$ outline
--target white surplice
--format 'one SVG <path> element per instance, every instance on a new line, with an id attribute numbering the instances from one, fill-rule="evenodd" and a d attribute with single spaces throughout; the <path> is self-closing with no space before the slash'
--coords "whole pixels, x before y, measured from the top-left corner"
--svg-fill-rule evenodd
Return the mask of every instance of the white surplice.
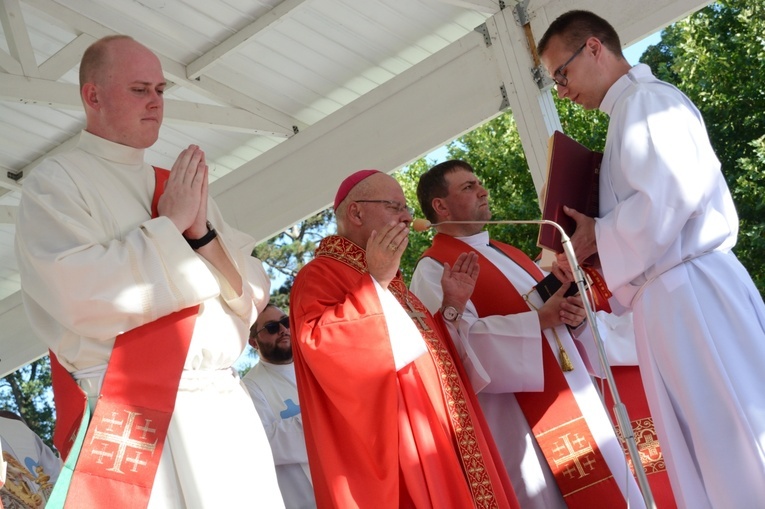
<path id="1" fill-rule="evenodd" d="M 117 335 L 175 311 L 201 304 L 180 384 L 175 406 L 150 501 L 150 507 L 172 508 L 176 507 L 201 508 L 251 505 L 256 498 L 265 507 L 283 507 L 268 442 L 254 407 L 231 367 L 247 344 L 249 326 L 267 302 L 270 284 L 259 260 L 250 256 L 254 239 L 227 226 L 212 199 L 208 203 L 208 216 L 244 283 L 242 295 L 238 295 L 220 274 L 192 249 L 168 217 L 150 218 L 155 179 L 153 168 L 144 162 L 144 151 L 118 144 L 82 131 L 77 148 L 43 161 L 25 181 L 18 216 L 16 246 L 24 303 L 33 329 L 77 378 L 93 400 Z"/>
<path id="2" fill-rule="evenodd" d="M 736 241 L 739 220 L 698 109 L 679 90 L 654 78 L 649 67 L 641 63 L 612 85 L 599 108 L 611 117 L 600 178 L 600 218 L 596 220 L 596 240 L 605 281 L 622 304 L 633 309 L 638 355 L 645 388 L 678 504 L 691 509 L 761 507 L 765 496 L 765 365 L 765 306 L 749 275 L 731 251 Z"/>
<path id="3" fill-rule="evenodd" d="M 316 505 L 310 474 L 294 367 L 293 363 L 279 365 L 270 363 L 262 359 L 249 370 L 242 380 L 251 397 L 265 429 L 272 449 L 278 479 L 286 509 L 314 509 Z"/>
<path id="4" fill-rule="evenodd" d="M 549 509 L 566 507 L 553 475 L 516 400 L 515 392 L 541 392 L 545 384 L 542 366 L 542 337 L 538 313 L 530 308 L 528 312 L 479 318 L 472 301 L 468 302 L 457 328 L 447 322 L 456 346 L 490 427 L 522 508 L 527 509 Z M 639 488 L 627 468 L 626 458 L 575 342 L 565 325 L 554 327 L 575 368 L 564 375 L 590 429 L 622 492 L 627 493 L 632 509 L 645 507 Z M 521 294 L 529 293 L 536 282 L 527 272 L 501 252 L 489 246 L 489 234 L 484 231 L 472 236 L 457 238 L 483 255 L 502 272 Z M 443 294 L 440 282 L 444 267 L 430 257 L 419 261 L 412 278 L 411 291 L 434 313 L 440 308 Z M 535 290 L 528 295 L 531 303 L 538 308 L 544 303 Z M 559 352 L 554 335 L 548 329 L 545 334 L 553 352 Z M 579 334 L 582 341 L 593 341 L 588 329 Z M 592 364 L 597 364 L 599 359 L 591 359 Z"/>

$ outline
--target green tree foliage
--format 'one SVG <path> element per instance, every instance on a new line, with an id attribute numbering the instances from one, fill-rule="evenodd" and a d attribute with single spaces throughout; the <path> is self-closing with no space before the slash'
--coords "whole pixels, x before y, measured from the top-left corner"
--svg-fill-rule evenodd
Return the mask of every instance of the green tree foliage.
<path id="1" fill-rule="evenodd" d="M 49 446 L 53 447 L 52 440 L 54 421 L 54 410 L 51 398 L 51 374 L 49 360 L 46 356 L 8 375 L 0 381 L 0 407 L 14 412 L 22 416 L 31 430 L 41 437 Z"/>
<path id="2" fill-rule="evenodd" d="M 401 169 L 393 175 L 402 187 L 408 204 L 414 211 L 414 218 L 425 218 L 416 196 L 416 188 L 420 175 L 429 169 L 436 161 L 429 161 L 423 158 Z M 409 285 L 415 267 L 421 253 L 431 245 L 434 232 L 432 229 L 425 232 L 417 233 L 413 231 L 409 236 L 409 243 L 407 248 L 402 255 L 400 267 L 405 281 Z"/>
<path id="3" fill-rule="evenodd" d="M 334 214 L 330 208 L 316 214 L 294 225 L 268 240 L 256 246 L 252 254 L 264 262 L 268 274 L 272 281 L 271 302 L 285 311 L 289 309 L 289 294 L 297 272 L 313 258 L 314 252 L 322 238 L 333 231 Z M 278 286 L 274 287 L 273 282 L 277 282 Z"/>
<path id="4" fill-rule="evenodd" d="M 450 158 L 465 160 L 473 166 L 477 176 L 489 192 L 490 206 L 493 220 L 532 220 L 541 218 L 539 201 L 522 147 L 515 120 L 510 113 L 505 113 L 458 139 L 450 145 L 448 150 Z M 490 225 L 488 228 L 493 238 L 515 245 L 534 259 L 541 250 L 535 246 L 539 227 L 535 225 Z"/>
<path id="5" fill-rule="evenodd" d="M 459 138 L 447 146 L 448 158 L 466 160 L 475 170 L 477 175 L 489 192 L 493 220 L 524 220 L 541 218 L 539 201 L 522 147 L 516 124 L 510 113 L 505 113 Z M 608 118 L 602 113 L 587 112 L 567 101 L 558 101 L 562 126 L 565 132 L 594 150 L 603 150 Z M 540 251 L 536 244 L 538 225 L 488 225 L 492 237 L 517 246 L 534 259 Z M 415 217 L 423 217 L 416 196 L 417 179 L 434 164 L 421 159 L 396 173 L 396 178 L 401 183 L 408 201 L 416 211 Z M 427 234 L 412 234 L 409 247 L 402 259 L 401 267 L 406 281 L 410 278 L 420 254 L 429 246 L 433 235 L 432 231 Z"/>
<path id="6" fill-rule="evenodd" d="M 521 144 L 519 135 L 512 114 L 505 113 L 449 144 L 447 150 L 449 158 L 467 161 L 475 170 L 477 176 L 489 191 L 490 205 L 494 219 L 539 219 L 541 215 L 537 196 Z M 533 225 L 489 225 L 492 237 L 515 245 L 534 258 L 539 252 L 536 243 L 538 228 Z M 403 188 L 408 202 L 416 209 L 415 217 L 424 217 L 417 202 L 416 189 L 418 177 L 433 166 L 433 162 L 421 159 L 398 172 L 395 176 Z M 411 234 L 409 247 L 402 258 L 401 267 L 405 279 L 408 283 L 420 255 L 431 243 L 433 231 L 423 234 Z"/>
<path id="7" fill-rule="evenodd" d="M 762 262 L 765 251 L 765 217 L 762 198 L 765 194 L 764 164 L 762 146 L 765 132 L 765 0 L 727 0 L 716 3 L 665 29 L 660 43 L 649 48 L 640 60 L 649 65 L 658 77 L 677 86 L 696 104 L 704 117 L 711 141 L 721 162 L 723 171 L 734 198 L 740 218 L 738 243 L 735 251 L 752 276 L 759 290 L 765 293 L 765 267 Z"/>

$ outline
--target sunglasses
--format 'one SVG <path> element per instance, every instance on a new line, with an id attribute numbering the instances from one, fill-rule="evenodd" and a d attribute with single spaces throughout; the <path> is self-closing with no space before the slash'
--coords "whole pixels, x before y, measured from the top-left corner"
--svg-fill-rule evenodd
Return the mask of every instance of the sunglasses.
<path id="1" fill-rule="evenodd" d="M 263 327 L 255 333 L 256 335 L 264 330 L 273 335 L 279 332 L 282 325 L 285 329 L 290 329 L 289 317 L 286 316 L 277 321 L 273 321 L 265 323 Z"/>

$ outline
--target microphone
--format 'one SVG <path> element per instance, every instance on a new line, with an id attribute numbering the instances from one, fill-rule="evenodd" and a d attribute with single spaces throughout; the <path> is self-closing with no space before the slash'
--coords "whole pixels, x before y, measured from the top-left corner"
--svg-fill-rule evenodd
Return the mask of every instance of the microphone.
<path id="1" fill-rule="evenodd" d="M 524 224 L 551 225 L 559 231 L 564 252 L 575 277 L 575 281 L 583 302 L 586 313 L 586 318 L 592 331 L 598 353 L 599 359 L 614 400 L 614 412 L 633 464 L 642 466 L 642 461 L 637 447 L 633 429 L 625 406 L 622 402 L 618 392 L 599 329 L 589 299 L 585 298 L 585 279 L 584 272 L 578 263 L 569 237 L 563 228 L 556 222 L 544 219 L 536 220 L 497 220 L 475 221 L 444 221 L 437 223 L 431 223 L 428 219 L 416 218 L 411 222 L 411 228 L 417 232 L 423 232 L 431 228 L 444 224 Z M 635 468 L 637 480 L 648 509 L 656 509 L 653 497 L 644 468 Z"/>

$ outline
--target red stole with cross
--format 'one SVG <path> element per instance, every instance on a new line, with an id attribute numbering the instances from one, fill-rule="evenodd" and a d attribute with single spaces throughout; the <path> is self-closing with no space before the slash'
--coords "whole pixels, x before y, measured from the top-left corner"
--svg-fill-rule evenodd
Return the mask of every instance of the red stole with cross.
<path id="1" fill-rule="evenodd" d="M 123 503 L 133 507 L 147 507 L 175 403 L 179 383 L 192 335 L 199 306 L 194 306 L 166 316 L 117 336 L 107 368 L 94 414 L 89 424 L 80 450 L 73 448 L 76 436 L 87 413 L 88 397 L 51 351 L 50 357 L 57 417 L 54 441 L 64 459 L 70 454 L 78 455 L 66 497 L 65 508 L 112 507 Z M 157 204 L 169 174 L 168 170 L 155 167 L 156 184 L 152 205 L 152 217 L 157 217 Z"/>
<path id="2" fill-rule="evenodd" d="M 562 495 L 569 508 L 620 507 L 625 504 L 624 498 L 579 408 L 547 339 L 542 335 L 543 348 L 544 392 L 515 392 L 516 398 L 557 482 Z M 423 253 L 422 257 L 430 257 L 442 263 L 453 264 L 461 253 L 472 251 L 479 256 L 480 274 L 471 300 L 480 316 L 503 315 L 529 311 L 529 307 L 521 295 L 500 270 L 481 254 L 465 243 L 453 237 L 437 233 L 431 247 Z M 542 279 L 543 274 L 530 258 L 516 248 L 492 240 L 491 244 L 524 269 L 538 282 Z"/>

